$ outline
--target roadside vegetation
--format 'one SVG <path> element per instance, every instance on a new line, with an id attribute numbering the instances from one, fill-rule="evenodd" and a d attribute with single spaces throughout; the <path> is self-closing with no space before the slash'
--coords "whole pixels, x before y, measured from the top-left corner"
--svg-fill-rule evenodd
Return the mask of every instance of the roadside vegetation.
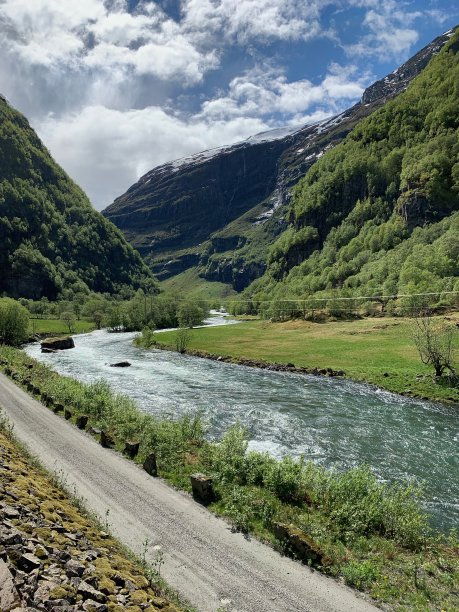
<path id="1" fill-rule="evenodd" d="M 241 426 L 235 426 L 217 443 L 208 441 L 205 436 L 205 423 L 199 415 L 189 415 L 175 421 L 159 419 L 140 411 L 131 399 L 114 393 L 103 380 L 89 385 L 62 376 L 16 349 L 3 346 L 0 350 L 1 368 L 16 382 L 54 409 L 64 409 L 66 418 L 75 421 L 81 414 L 89 417 L 87 425 L 97 436 L 100 429 L 112 439 L 116 448 L 122 452 L 127 441 L 138 441 L 140 445 L 136 461 L 143 462 L 150 452 L 156 453 L 159 474 L 175 486 L 190 491 L 190 474 L 200 472 L 213 477 L 216 499 L 209 508 L 228 519 L 235 530 L 255 534 L 287 554 L 293 554 L 286 539 L 275 537 L 281 527 L 299 536 L 311 552 L 310 563 L 330 575 L 343 578 L 347 584 L 368 593 L 380 603 L 384 602 L 398 609 L 455 610 L 459 605 L 459 546 L 455 534 L 441 535 L 431 530 L 421 504 L 422 492 L 412 484 L 379 483 L 368 467 L 363 466 L 341 473 L 327 470 L 310 462 L 297 461 L 287 457 L 280 462 L 267 454 L 247 450 L 247 433 Z"/>

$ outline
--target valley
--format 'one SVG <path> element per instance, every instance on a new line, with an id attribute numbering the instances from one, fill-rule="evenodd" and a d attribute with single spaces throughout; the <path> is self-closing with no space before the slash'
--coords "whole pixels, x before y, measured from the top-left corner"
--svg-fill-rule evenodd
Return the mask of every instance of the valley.
<path id="1" fill-rule="evenodd" d="M 9 1 L 0 5 L 0 30 L 8 44 L 0 90 L 21 92 L 18 109 L 0 94 L 0 546 L 0 607 L 2 612 L 151 612 L 161 609 L 188 612 L 284 612 L 369 610 L 448 612 L 459 609 L 458 479 L 459 337 L 459 30 L 438 8 L 407 13 L 407 4 L 360 2 L 315 9 L 330 25 L 325 32 L 308 13 L 308 32 L 295 30 L 312 6 L 271 0 L 237 32 L 220 26 L 254 9 L 242 0 L 231 17 L 217 18 L 228 3 L 95 2 L 99 9 L 79 23 L 86 5 L 63 17 L 66 6 L 44 1 L 39 20 L 32 2 L 12 10 Z M 72 167 L 104 208 L 101 213 L 53 156 Z M 199 6 L 203 13 L 215 13 L 202 30 L 191 14 Z M 415 25 L 429 18 L 429 36 L 420 37 Z M 27 44 L 38 22 L 40 38 Z M 285 40 L 273 41 L 274 23 Z M 367 35 L 354 29 L 357 14 Z"/>

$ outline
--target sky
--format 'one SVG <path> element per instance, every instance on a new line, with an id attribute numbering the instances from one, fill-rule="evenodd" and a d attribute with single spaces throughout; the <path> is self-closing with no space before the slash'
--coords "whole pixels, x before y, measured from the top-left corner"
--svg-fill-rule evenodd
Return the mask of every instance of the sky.
<path id="1" fill-rule="evenodd" d="M 25 115 L 57 161 L 87 193 L 98 210 L 103 209 L 154 166 L 204 150 L 236 142 L 268 129 L 316 122 L 346 109 L 359 99 L 365 87 L 387 74 L 437 36 L 459 23 L 459 5 L 453 0 L 35 0 L 0 0 L 0 92 Z"/>

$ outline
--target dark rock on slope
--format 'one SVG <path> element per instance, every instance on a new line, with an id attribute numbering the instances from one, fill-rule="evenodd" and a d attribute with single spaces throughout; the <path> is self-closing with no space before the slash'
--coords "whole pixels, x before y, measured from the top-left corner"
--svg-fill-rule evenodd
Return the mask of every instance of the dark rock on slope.
<path id="1" fill-rule="evenodd" d="M 204 278 L 232 284 L 236 290 L 241 290 L 264 272 L 267 248 L 286 226 L 284 218 L 292 187 L 325 152 L 343 140 L 358 122 L 405 89 L 449 39 L 447 32 L 436 39 L 391 74 L 370 86 L 364 93 L 360 102 L 341 114 L 318 124 L 294 130 L 275 130 L 252 137 L 242 143 L 205 152 L 157 167 L 148 173 L 102 213 L 120 228 L 128 240 L 146 259 L 159 279 L 164 279 L 196 266 Z"/>

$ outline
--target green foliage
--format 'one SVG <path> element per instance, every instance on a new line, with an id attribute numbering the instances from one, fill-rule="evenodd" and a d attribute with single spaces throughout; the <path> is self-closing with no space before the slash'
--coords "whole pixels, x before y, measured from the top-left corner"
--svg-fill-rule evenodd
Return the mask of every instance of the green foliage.
<path id="1" fill-rule="evenodd" d="M 441 292 L 459 291 L 459 58 L 456 32 L 451 40 L 404 92 L 358 124 L 342 143 L 327 152 L 295 187 L 289 216 L 291 225 L 271 248 L 266 275 L 254 283 L 244 294 L 256 304 L 269 297 L 273 305 L 262 313 L 275 320 L 303 316 L 301 308 L 283 309 L 281 317 L 275 301 L 288 298 L 399 295 L 429 292 L 438 294 L 429 299 L 429 306 L 449 306 L 458 298 Z"/>
<path id="2" fill-rule="evenodd" d="M 318 486 L 315 490 L 316 498 L 342 537 L 346 539 L 355 537 L 359 535 L 378 534 L 389 536 L 405 546 L 415 548 L 419 547 L 425 539 L 428 531 L 427 517 L 419 511 L 419 502 L 422 496 L 421 490 L 412 484 L 402 487 L 380 483 L 367 465 L 350 470 L 344 474 L 332 472 L 325 478 L 318 481 Z"/>
<path id="3" fill-rule="evenodd" d="M 186 300 L 181 302 L 177 310 L 177 319 L 180 327 L 184 328 L 186 327 L 191 328 L 197 325 L 202 324 L 205 316 L 205 309 L 199 306 L 196 302 L 190 300 Z"/>
<path id="4" fill-rule="evenodd" d="M 176 337 L 176 349 L 179 353 L 183 354 L 186 350 L 189 344 L 190 338 L 190 334 L 187 328 L 182 327 L 177 330 Z"/>
<path id="5" fill-rule="evenodd" d="M 342 571 L 347 585 L 363 590 L 370 585 L 379 577 L 379 569 L 369 560 L 361 562 L 351 561 L 343 566 Z"/>
<path id="6" fill-rule="evenodd" d="M 14 346 L 18 346 L 26 341 L 28 337 L 29 315 L 28 311 L 20 304 L 14 300 L 9 298 L 4 298 L 0 300 L 0 342 Z"/>
<path id="7" fill-rule="evenodd" d="M 24 117 L 0 98 L 0 267 L 2 271 L 0 290 L 16 297 L 40 298 L 44 296 L 53 299 L 66 293 L 115 292 L 147 285 L 152 281 L 151 274 L 136 251 L 128 244 L 118 229 L 93 208 L 83 192 L 53 160 Z"/>

